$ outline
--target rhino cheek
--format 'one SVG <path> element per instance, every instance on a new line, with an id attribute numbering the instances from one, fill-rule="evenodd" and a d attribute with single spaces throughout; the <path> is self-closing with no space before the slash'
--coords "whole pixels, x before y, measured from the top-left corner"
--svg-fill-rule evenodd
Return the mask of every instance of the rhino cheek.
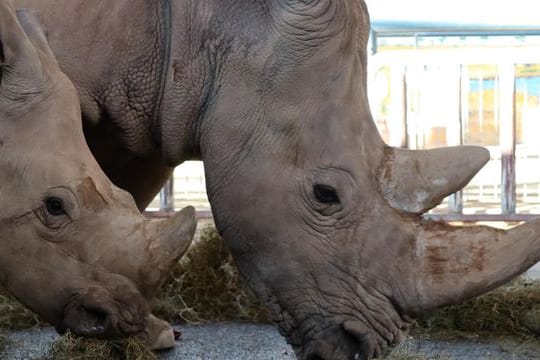
<path id="1" fill-rule="evenodd" d="M 136 333 L 142 331 L 148 311 L 146 302 L 131 282 L 121 276 L 108 273 L 102 268 L 80 261 L 71 251 L 67 250 L 62 242 L 54 243 L 40 238 L 35 228 L 37 220 L 30 214 L 16 220 L 5 220 L 0 222 L 0 271 L 2 275 L 2 285 L 20 301 L 56 327 L 60 331 L 65 331 L 68 327 L 83 335 L 122 335 Z"/>

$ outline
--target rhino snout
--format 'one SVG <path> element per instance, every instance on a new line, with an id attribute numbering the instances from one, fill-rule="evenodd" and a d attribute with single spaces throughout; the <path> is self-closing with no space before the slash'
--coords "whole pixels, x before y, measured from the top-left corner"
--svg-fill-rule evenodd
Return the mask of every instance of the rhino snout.
<path id="1" fill-rule="evenodd" d="M 93 286 L 85 289 L 73 295 L 64 310 L 64 316 L 61 322 L 55 326 L 58 333 L 63 333 L 68 329 L 81 336 L 88 336 L 100 338 L 118 338 L 140 333 L 144 330 L 149 312 L 147 304 L 141 295 L 129 287 L 119 288 L 112 292 L 102 287 Z"/>
<path id="2" fill-rule="evenodd" d="M 299 358 L 307 360 L 353 360 L 364 360 L 384 357 L 389 352 L 390 346 L 401 341 L 407 334 L 409 326 L 403 327 L 395 337 L 391 335 L 387 338 L 373 332 L 371 328 L 359 320 L 346 320 L 341 325 L 337 324 L 328 327 L 324 330 L 318 333 L 314 339 L 305 346 L 303 352 L 299 352 Z"/>

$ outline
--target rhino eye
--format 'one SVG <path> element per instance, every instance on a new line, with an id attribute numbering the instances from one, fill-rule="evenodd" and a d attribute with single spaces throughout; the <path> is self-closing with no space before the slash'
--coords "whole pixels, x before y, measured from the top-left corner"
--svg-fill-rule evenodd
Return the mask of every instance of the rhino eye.
<path id="1" fill-rule="evenodd" d="M 326 204 L 336 204 L 340 202 L 340 200 L 334 188 L 327 185 L 318 184 L 314 185 L 313 190 L 315 197 L 319 202 Z"/>
<path id="2" fill-rule="evenodd" d="M 50 197 L 45 200 L 45 203 L 48 214 L 55 216 L 60 216 L 65 214 L 64 204 L 62 199 L 55 197 Z"/>

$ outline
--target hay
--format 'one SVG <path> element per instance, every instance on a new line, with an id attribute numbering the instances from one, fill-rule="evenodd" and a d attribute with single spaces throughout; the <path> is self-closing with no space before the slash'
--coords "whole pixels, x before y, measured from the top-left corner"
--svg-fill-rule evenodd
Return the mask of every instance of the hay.
<path id="1" fill-rule="evenodd" d="M 237 321 L 268 322 L 268 314 L 253 293 L 248 289 L 240 275 L 229 251 L 215 229 L 207 226 L 202 232 L 200 239 L 196 241 L 181 260 L 171 275 L 172 280 L 163 287 L 161 294 L 157 300 L 153 310 L 155 314 L 174 323 L 181 322 L 196 324 L 207 322 L 226 321 Z"/>
<path id="2" fill-rule="evenodd" d="M 159 360 L 158 355 L 150 350 L 146 344 L 140 338 L 131 338 L 114 341 L 107 341 L 78 337 L 68 332 L 54 343 L 45 360 L 75 360 L 79 359 L 92 360 Z"/>
<path id="3" fill-rule="evenodd" d="M 521 278 L 516 281 L 479 297 L 470 300 L 460 305 L 452 306 L 438 310 L 429 316 L 419 321 L 420 328 L 417 330 L 423 333 L 445 333 L 452 332 L 457 334 L 461 332 L 477 334 L 484 336 L 515 336 L 526 339 L 540 337 L 540 281 L 534 281 Z"/>
<path id="4" fill-rule="evenodd" d="M 44 324 L 38 315 L 32 312 L 11 296 L 2 294 L 0 297 L 0 329 L 5 329 L 16 330 L 32 328 Z"/>

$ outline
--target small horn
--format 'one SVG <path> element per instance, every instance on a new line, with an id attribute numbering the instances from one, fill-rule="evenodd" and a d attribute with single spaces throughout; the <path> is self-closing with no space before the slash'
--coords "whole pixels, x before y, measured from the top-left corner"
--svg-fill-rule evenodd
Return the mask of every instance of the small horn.
<path id="1" fill-rule="evenodd" d="M 482 167 L 486 164 L 490 157 L 489 153 L 485 148 L 474 146 L 462 146 L 460 147 L 450 147 L 427 150 L 405 150 L 388 148 L 380 174 L 379 180 L 381 191 L 391 206 L 402 211 L 415 214 L 420 214 L 436 206 L 447 196 L 463 188 Z"/>
<path id="2" fill-rule="evenodd" d="M 151 295 L 155 295 L 155 293 L 166 279 L 168 274 L 181 257 L 186 251 L 191 243 L 195 233 L 197 223 L 195 210 L 192 206 L 188 206 L 170 218 L 165 220 L 156 220 L 152 221 L 147 225 L 151 228 L 149 233 L 156 234 L 154 239 L 150 242 L 146 250 L 148 259 L 145 263 L 145 270 L 142 275 L 144 277 L 143 282 L 144 290 L 141 292 Z"/>
<path id="3" fill-rule="evenodd" d="M 158 221 L 159 232 L 157 237 L 150 246 L 149 250 L 159 259 L 164 259 L 169 257 L 168 261 L 176 262 L 185 252 L 191 243 L 196 230 L 197 223 L 195 210 L 191 205 L 184 208 L 169 219 Z"/>

